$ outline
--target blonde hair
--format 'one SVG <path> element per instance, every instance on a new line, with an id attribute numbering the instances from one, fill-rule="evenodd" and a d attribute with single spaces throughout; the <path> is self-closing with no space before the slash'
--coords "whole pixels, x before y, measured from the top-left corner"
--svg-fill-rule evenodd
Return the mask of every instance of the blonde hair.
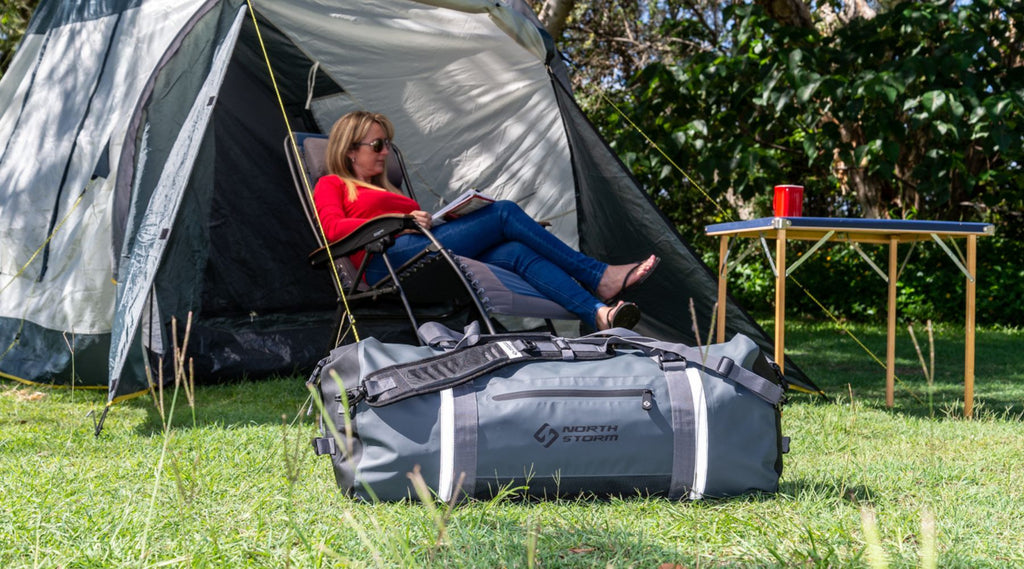
<path id="1" fill-rule="evenodd" d="M 328 173 L 340 177 L 345 184 L 349 200 L 356 200 L 356 185 L 368 186 L 397 193 L 401 192 L 389 182 L 386 170 L 370 179 L 370 185 L 358 180 L 353 171 L 352 163 L 347 153 L 367 135 L 374 123 L 380 125 L 384 130 L 389 141 L 394 138 L 394 127 L 385 115 L 366 111 L 353 111 L 341 117 L 333 126 L 330 133 L 326 153 Z"/>

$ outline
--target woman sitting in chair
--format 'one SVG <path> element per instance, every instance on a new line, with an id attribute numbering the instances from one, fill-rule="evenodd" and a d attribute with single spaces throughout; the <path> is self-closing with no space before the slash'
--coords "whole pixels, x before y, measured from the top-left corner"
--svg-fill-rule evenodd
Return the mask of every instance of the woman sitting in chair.
<path id="1" fill-rule="evenodd" d="M 602 330 L 614 327 L 633 328 L 640 320 L 640 311 L 636 304 L 615 299 L 624 289 L 640 284 L 652 273 L 659 261 L 654 254 L 641 262 L 623 265 L 608 265 L 572 249 L 533 220 L 514 202 L 502 200 L 437 227 L 432 233 L 442 244 L 456 254 L 494 265 L 516 273 L 540 292 L 576 315 L 594 329 Z M 423 210 L 417 202 L 401 194 L 387 179 L 385 162 L 394 133 L 393 125 L 384 115 L 357 110 L 344 116 L 336 122 L 330 133 L 327 150 L 328 175 L 319 179 L 314 191 L 314 202 L 328 241 L 335 241 L 346 236 L 367 220 L 382 214 L 409 214 L 422 227 L 431 229 L 431 214 Z M 409 233 L 398 236 L 388 252 L 393 262 L 401 265 L 429 243 L 424 235 Z M 369 260 L 366 277 L 372 281 L 383 278 L 388 272 L 380 257 Z"/>

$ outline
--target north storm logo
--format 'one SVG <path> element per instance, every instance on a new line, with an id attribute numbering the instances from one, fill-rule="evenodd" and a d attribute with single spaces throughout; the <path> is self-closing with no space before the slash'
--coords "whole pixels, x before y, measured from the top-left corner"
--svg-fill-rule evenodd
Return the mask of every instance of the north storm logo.
<path id="1" fill-rule="evenodd" d="M 546 448 L 550 447 L 556 442 L 560 440 L 564 443 L 612 442 L 618 440 L 618 425 L 574 425 L 562 427 L 560 431 L 555 429 L 548 423 L 544 423 L 533 435 L 534 439 Z"/>
<path id="2" fill-rule="evenodd" d="M 544 423 L 534 434 L 534 438 L 546 448 L 550 447 L 559 438 L 559 432 L 552 428 L 548 423 Z"/>

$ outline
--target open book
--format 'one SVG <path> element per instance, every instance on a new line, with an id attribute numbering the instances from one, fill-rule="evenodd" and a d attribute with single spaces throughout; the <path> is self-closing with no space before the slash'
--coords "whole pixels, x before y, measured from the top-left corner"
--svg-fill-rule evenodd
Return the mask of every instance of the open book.
<path id="1" fill-rule="evenodd" d="M 491 204 L 496 200 L 479 192 L 471 189 L 463 193 L 446 205 L 432 215 L 432 224 L 436 226 L 465 215 Z"/>

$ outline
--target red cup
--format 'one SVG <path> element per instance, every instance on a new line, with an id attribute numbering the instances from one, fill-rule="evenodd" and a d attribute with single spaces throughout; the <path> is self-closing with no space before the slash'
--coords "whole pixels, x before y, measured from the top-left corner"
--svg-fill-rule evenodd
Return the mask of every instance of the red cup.
<path id="1" fill-rule="evenodd" d="M 773 209 L 775 217 L 798 217 L 802 215 L 803 192 L 803 186 L 797 185 L 778 185 L 774 187 L 774 196 Z"/>

